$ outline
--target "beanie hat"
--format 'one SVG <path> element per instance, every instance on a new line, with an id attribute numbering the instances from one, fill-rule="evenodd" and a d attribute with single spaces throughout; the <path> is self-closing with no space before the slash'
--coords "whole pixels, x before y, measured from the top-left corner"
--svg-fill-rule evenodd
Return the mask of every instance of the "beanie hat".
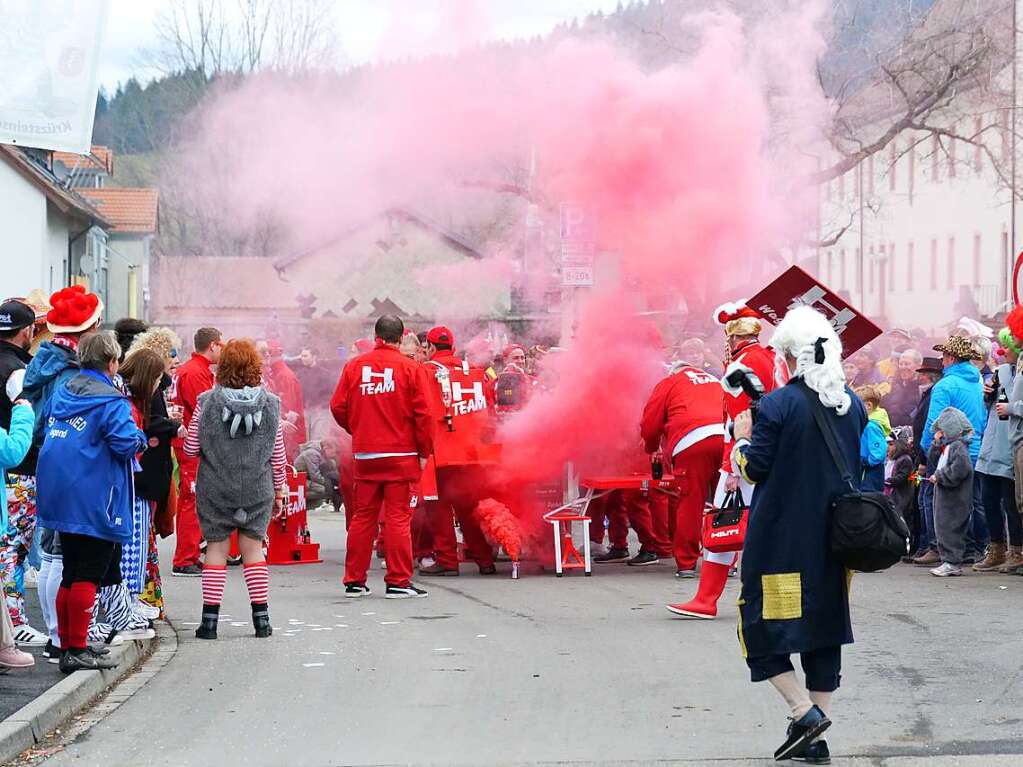
<path id="1" fill-rule="evenodd" d="M 454 336 L 451 330 L 444 326 L 437 326 L 428 331 L 427 338 L 427 342 L 434 345 L 441 344 L 447 345 L 454 348 Z"/>
<path id="2" fill-rule="evenodd" d="M 936 418 L 932 426 L 932 431 L 941 431 L 945 436 L 947 442 L 965 438 L 973 434 L 973 426 L 965 414 L 959 409 L 952 407 L 946 407 Z"/>
<path id="3" fill-rule="evenodd" d="M 71 334 L 84 332 L 97 324 L 103 311 L 103 303 L 96 294 L 88 292 L 83 285 L 74 285 L 54 293 L 50 298 L 51 308 L 47 315 L 47 327 L 53 334 Z"/>
<path id="4" fill-rule="evenodd" d="M 759 335 L 762 329 L 760 314 L 747 306 L 743 301 L 723 304 L 715 312 L 714 319 L 720 325 L 724 327 L 725 336 L 734 336 Z"/>

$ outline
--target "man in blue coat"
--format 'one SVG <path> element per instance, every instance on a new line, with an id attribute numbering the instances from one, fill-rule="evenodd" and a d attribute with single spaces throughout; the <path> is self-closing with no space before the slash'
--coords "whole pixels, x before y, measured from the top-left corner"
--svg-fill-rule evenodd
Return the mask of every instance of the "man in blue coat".
<path id="1" fill-rule="evenodd" d="M 933 386 L 924 430 L 920 437 L 920 445 L 926 456 L 934 440 L 932 425 L 944 409 L 952 407 L 964 413 L 972 425 L 974 435 L 969 447 L 971 461 L 976 465 L 988 419 L 984 401 L 983 381 L 979 371 L 972 361 L 981 359 L 981 355 L 970 339 L 960 336 L 951 336 L 945 343 L 935 346 L 934 350 L 943 353 L 944 376 Z M 967 536 L 964 564 L 972 564 L 983 558 L 983 549 L 986 545 L 987 529 L 980 483 L 973 483 L 974 510 Z"/>
<path id="2" fill-rule="evenodd" d="M 143 450 L 148 440 L 135 424 L 127 398 L 113 386 L 112 377 L 116 374 L 121 350 L 113 333 L 102 332 L 83 336 L 78 351 L 82 372 L 56 389 L 47 406 L 45 440 L 38 459 L 38 514 L 41 525 L 60 532 L 64 555 L 62 583 L 55 602 L 62 652 L 59 668 L 66 673 L 77 670 L 109 667 L 107 659 L 95 653 L 87 644 L 88 627 L 98 587 L 111 567 L 120 567 L 120 546 L 132 538 L 133 470 L 136 454 Z"/>

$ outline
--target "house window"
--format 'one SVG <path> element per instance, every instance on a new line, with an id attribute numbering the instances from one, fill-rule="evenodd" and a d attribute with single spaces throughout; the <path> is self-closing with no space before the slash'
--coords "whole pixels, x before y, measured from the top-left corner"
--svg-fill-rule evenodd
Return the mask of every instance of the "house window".
<path id="1" fill-rule="evenodd" d="M 999 117 L 999 126 L 1001 141 L 1001 154 L 1003 162 L 1008 162 L 1011 154 L 1011 147 L 1009 135 L 1009 114 L 1008 110 L 1001 110 Z"/>
<path id="2" fill-rule="evenodd" d="M 827 281 L 832 283 L 834 276 L 834 255 L 833 251 L 829 250 L 827 254 Z"/>
<path id="3" fill-rule="evenodd" d="M 983 118 L 979 116 L 975 118 L 974 127 L 974 140 L 977 142 L 974 151 L 974 169 L 977 174 L 982 173 L 983 161 L 982 148 L 980 142 L 982 140 L 983 124 Z"/>
<path id="4" fill-rule="evenodd" d="M 978 287 L 981 283 L 981 235 L 977 232 L 974 237 L 973 264 L 973 284 Z"/>
<path id="5" fill-rule="evenodd" d="M 870 155 L 868 162 L 868 194 L 872 197 L 875 191 L 875 159 L 874 155 Z"/>
<path id="6" fill-rule="evenodd" d="M 888 253 L 888 289 L 890 293 L 894 290 L 896 269 L 895 262 L 895 247 L 894 243 L 890 243 Z"/>
<path id="7" fill-rule="evenodd" d="M 869 266 L 868 283 L 868 292 L 872 294 L 875 289 L 875 249 L 871 245 L 868 252 L 869 256 L 868 262 Z"/>
<path id="8" fill-rule="evenodd" d="M 947 170 L 949 178 L 954 178 L 956 175 L 956 147 L 958 142 L 954 139 L 948 139 L 947 154 Z M 957 126 L 954 125 L 952 129 L 953 134 L 957 131 Z"/>
<path id="9" fill-rule="evenodd" d="M 948 238 L 947 251 L 947 290 L 954 290 L 955 284 L 955 239 L 953 235 Z"/>
<path id="10" fill-rule="evenodd" d="M 864 171 L 862 162 L 857 165 L 856 170 L 854 184 L 854 194 L 856 199 L 860 199 L 863 191 L 863 173 Z"/>
<path id="11" fill-rule="evenodd" d="M 890 156 L 888 173 L 889 187 L 890 192 L 896 190 L 897 167 L 898 155 L 897 140 L 893 140 L 890 145 Z"/>
<path id="12" fill-rule="evenodd" d="M 916 144 L 912 142 L 908 152 L 908 193 L 910 206 L 912 205 L 914 196 L 915 186 Z"/>
<path id="13" fill-rule="evenodd" d="M 932 239 L 931 244 L 931 273 L 930 286 L 932 290 L 937 290 L 938 286 L 938 244 L 936 239 Z"/>
<path id="14" fill-rule="evenodd" d="M 912 291 L 913 287 L 914 266 L 915 252 L 915 246 L 913 242 L 909 242 L 907 247 L 906 270 L 906 291 Z"/>
<path id="15" fill-rule="evenodd" d="M 856 247 L 855 254 L 855 266 L 854 266 L 856 273 L 856 287 L 857 291 L 862 292 L 863 290 L 863 281 L 862 258 L 861 249 Z"/>
<path id="16" fill-rule="evenodd" d="M 840 274 L 839 277 L 839 288 L 845 289 L 847 285 L 846 270 L 846 252 L 844 248 L 840 250 L 839 263 Z"/>

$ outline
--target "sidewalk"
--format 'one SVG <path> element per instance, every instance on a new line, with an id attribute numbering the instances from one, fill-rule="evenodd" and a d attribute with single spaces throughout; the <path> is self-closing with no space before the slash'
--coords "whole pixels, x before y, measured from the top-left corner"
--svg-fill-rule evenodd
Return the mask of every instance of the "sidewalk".
<path id="1" fill-rule="evenodd" d="M 62 680 L 64 676 L 59 670 L 57 665 L 48 663 L 42 655 L 42 647 L 20 647 L 23 651 L 31 653 L 36 659 L 36 665 L 30 669 L 12 670 L 0 674 L 0 722 Z M 45 631 L 36 589 L 29 589 L 26 593 L 26 606 L 31 624 L 34 628 Z"/>

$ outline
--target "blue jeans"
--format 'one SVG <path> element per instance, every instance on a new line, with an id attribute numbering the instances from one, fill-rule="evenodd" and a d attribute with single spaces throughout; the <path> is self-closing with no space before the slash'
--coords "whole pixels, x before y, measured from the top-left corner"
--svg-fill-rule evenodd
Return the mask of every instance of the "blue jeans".
<path id="1" fill-rule="evenodd" d="M 916 552 L 920 553 L 937 548 L 934 520 L 933 502 L 934 496 L 934 486 L 927 480 L 921 482 L 919 494 L 920 521 L 920 535 Z"/>

